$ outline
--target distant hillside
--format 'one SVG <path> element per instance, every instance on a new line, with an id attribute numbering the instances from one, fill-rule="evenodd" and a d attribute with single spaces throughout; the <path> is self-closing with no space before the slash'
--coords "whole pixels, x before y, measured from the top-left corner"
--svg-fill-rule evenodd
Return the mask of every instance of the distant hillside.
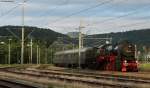
<path id="1" fill-rule="evenodd" d="M 65 35 L 67 35 L 72 38 L 78 38 L 79 34 L 79 32 L 69 32 Z"/>
<path id="2" fill-rule="evenodd" d="M 139 45 L 143 45 L 150 46 L 150 29 L 143 29 L 141 30 L 137 30 L 124 32 L 122 33 L 123 32 L 114 33 L 100 34 L 90 35 L 86 36 L 86 38 L 90 37 L 95 38 L 105 38 L 112 37 L 113 41 L 113 43 L 120 42 L 118 41 L 124 40 L 128 40 L 134 43 Z M 78 38 L 71 39 L 66 35 L 53 31 L 49 29 L 40 28 L 34 27 L 25 26 L 25 36 L 29 38 L 28 39 L 31 37 L 36 40 L 44 41 L 45 43 L 45 40 L 48 44 L 47 46 L 51 44 L 59 37 L 68 37 L 66 38 L 61 39 L 64 40 L 64 43 L 69 43 L 66 41 L 69 41 L 73 43 L 78 44 Z M 19 36 L 20 40 L 21 38 L 21 26 L 4 26 L 0 27 L 0 36 L 13 36 L 13 33 L 18 36 Z M 94 43 L 100 40 L 85 40 L 84 42 L 84 46 L 93 46 L 95 44 L 97 43 Z M 77 37 L 78 33 L 79 32 L 75 32 L 69 33 L 68 34 L 72 36 L 72 35 Z M 97 44 L 99 44 L 98 42 Z"/>
<path id="3" fill-rule="evenodd" d="M 95 37 L 101 38 L 112 37 L 113 41 L 113 43 L 115 43 L 122 40 L 128 40 L 134 43 L 139 45 L 143 45 L 150 46 L 150 29 L 144 29 L 140 30 L 136 30 L 124 32 L 112 33 L 102 34 L 90 35 L 86 37 L 93 37 L 97 38 Z M 93 40 L 89 42 L 95 41 Z"/>
<path id="4" fill-rule="evenodd" d="M 45 41 L 49 42 L 49 44 L 50 44 L 58 38 L 56 37 L 65 37 L 67 36 L 60 33 L 53 31 L 49 29 L 39 28 L 35 27 L 25 26 L 25 37 L 31 38 L 31 37 L 36 40 Z M 20 38 L 21 40 L 21 26 L 3 26 L 1 27 L 0 28 L 0 36 L 13 36 L 14 37 L 14 35 L 12 34 L 14 34 Z"/>
<path id="5" fill-rule="evenodd" d="M 67 35 L 71 38 L 78 38 L 79 36 L 79 32 L 69 32 L 65 35 Z M 82 36 L 86 36 L 86 34 L 82 34 Z"/>

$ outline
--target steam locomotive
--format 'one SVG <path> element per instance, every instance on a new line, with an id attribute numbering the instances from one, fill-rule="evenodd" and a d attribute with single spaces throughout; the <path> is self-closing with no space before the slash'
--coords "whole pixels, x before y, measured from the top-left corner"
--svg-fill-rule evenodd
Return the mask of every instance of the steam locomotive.
<path id="1" fill-rule="evenodd" d="M 138 63 L 135 58 L 135 45 L 127 41 L 123 41 L 115 45 L 109 44 L 105 44 L 98 47 L 92 47 L 82 48 L 81 51 L 81 55 L 79 60 L 78 49 L 62 51 L 56 52 L 54 56 L 53 63 L 57 66 L 72 67 L 76 67 L 80 66 L 82 68 L 98 69 L 101 70 L 116 71 L 120 71 L 124 72 L 129 71 L 138 71 Z"/>

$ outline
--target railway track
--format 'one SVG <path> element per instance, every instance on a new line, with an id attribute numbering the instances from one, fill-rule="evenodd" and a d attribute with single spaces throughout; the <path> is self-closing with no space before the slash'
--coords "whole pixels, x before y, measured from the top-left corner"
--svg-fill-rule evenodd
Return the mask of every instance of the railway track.
<path id="1" fill-rule="evenodd" d="M 68 82 L 77 82 L 86 84 L 91 85 L 102 86 L 114 88 L 143 88 L 141 87 L 146 88 L 146 87 L 149 88 L 150 86 L 150 81 L 148 80 L 131 79 L 118 77 L 117 78 L 115 77 L 104 76 L 90 75 L 88 74 L 66 73 L 58 71 L 52 71 L 38 70 L 34 69 L 26 70 L 20 71 L 22 70 L 16 70 L 12 69 L 14 70 L 8 69 L 10 70 L 5 70 L 5 72 L 14 73 L 20 75 L 27 75 L 33 77 L 40 77 L 49 78 L 50 80 L 52 79 L 64 81 L 64 80 Z"/>
<path id="2" fill-rule="evenodd" d="M 0 88 L 39 88 L 41 87 L 32 86 L 34 85 L 29 85 L 22 83 L 10 80 L 6 79 L 0 79 Z"/>
<path id="3" fill-rule="evenodd" d="M 75 73 L 75 74 L 80 75 L 84 75 L 85 77 L 85 74 L 89 76 L 97 76 L 98 78 L 101 77 L 108 77 L 108 79 L 118 79 L 119 81 L 123 80 L 124 81 L 125 80 L 130 81 L 134 81 L 135 79 L 135 82 L 144 82 L 142 83 L 146 82 L 144 83 L 150 83 L 150 78 L 142 77 L 135 76 L 123 75 L 114 74 L 100 73 L 96 73 L 90 70 L 89 72 L 85 71 L 87 72 L 78 70 L 75 69 L 73 70 L 58 70 L 54 69 L 56 70 L 52 69 L 44 70 L 39 69 L 41 70 L 35 69 L 31 69 L 31 71 L 37 71 L 42 72 L 49 73 L 53 72 L 51 73 L 57 72 L 55 73 L 62 74 L 60 73 L 65 72 L 65 74 L 70 74 L 71 75 Z M 135 74 L 143 74 L 143 73 L 138 73 L 140 72 L 136 73 L 132 72 Z M 150 73 L 146 73 L 146 74 L 144 72 L 144 75 L 148 74 Z M 29 70 L 30 72 L 30 69 Z"/>
<path id="4" fill-rule="evenodd" d="M 81 79 L 77 78 L 72 77 L 74 78 L 69 77 L 54 75 L 46 75 L 42 74 L 44 75 L 40 74 L 27 72 L 15 71 L 11 71 L 7 70 L 3 71 L 5 70 L 2 71 L 7 72 L 14 74 L 25 76 L 34 77 L 39 78 L 43 77 L 41 78 L 49 78 L 51 80 L 59 80 L 69 82 L 74 83 L 74 82 L 87 84 L 90 85 L 99 86 L 103 86 L 111 88 L 132 88 L 130 85 L 130 87 L 125 85 L 115 84 L 107 83 L 100 81 L 102 82 L 87 80 L 88 79 L 79 78 Z"/>
<path id="5" fill-rule="evenodd" d="M 125 81 L 129 82 L 140 83 L 145 83 L 150 84 L 150 78 L 137 77 L 125 76 L 116 75 L 106 74 L 100 74 L 92 73 L 88 72 L 90 73 L 85 72 L 87 73 L 83 72 L 68 72 L 60 71 L 56 70 L 58 71 L 54 70 L 45 70 L 31 69 L 26 70 L 34 73 L 38 73 L 47 75 L 51 74 L 56 75 L 63 75 L 70 76 L 81 77 L 85 77 L 89 78 L 90 77 L 96 79 L 101 79 L 112 80 L 125 82 Z"/>

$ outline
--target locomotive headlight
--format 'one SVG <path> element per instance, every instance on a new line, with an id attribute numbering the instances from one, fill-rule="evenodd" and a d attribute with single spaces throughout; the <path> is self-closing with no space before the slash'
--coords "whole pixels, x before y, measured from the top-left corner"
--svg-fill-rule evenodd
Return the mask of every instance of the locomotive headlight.
<path id="1" fill-rule="evenodd" d="M 125 61 L 124 59 L 124 63 L 127 63 L 126 59 Z"/>
<path id="2" fill-rule="evenodd" d="M 130 45 L 127 47 L 131 48 L 133 46 Z"/>
<path id="3" fill-rule="evenodd" d="M 139 63 L 136 59 L 136 64 L 139 65 Z"/>
<path id="4" fill-rule="evenodd" d="M 124 65 L 127 66 L 128 66 L 127 60 L 124 60 Z"/>
<path id="5" fill-rule="evenodd" d="M 137 65 L 138 63 L 138 61 L 136 60 Z"/>

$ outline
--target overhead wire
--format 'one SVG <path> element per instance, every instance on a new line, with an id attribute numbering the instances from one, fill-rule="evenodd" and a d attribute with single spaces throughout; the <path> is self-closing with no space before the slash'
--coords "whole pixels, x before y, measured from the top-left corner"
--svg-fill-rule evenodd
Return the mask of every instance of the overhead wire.
<path id="1" fill-rule="evenodd" d="M 138 25 L 148 23 L 149 19 L 148 21 L 140 22 L 142 21 L 133 23 L 130 24 L 127 24 L 119 26 L 117 27 L 129 27 Z M 150 16 L 146 16 L 149 17 L 150 17 Z"/>
<path id="2" fill-rule="evenodd" d="M 41 17 L 45 19 L 41 19 L 44 20 L 48 18 L 44 17 L 46 15 L 52 13 L 52 11 L 53 11 L 59 7 L 57 6 L 53 8 L 49 10 L 48 10 L 42 14 L 41 14 L 37 16 Z M 65 1 L 59 4 L 60 5 L 58 6 L 63 5 L 67 4 L 69 0 L 65 0 Z M 31 22 L 35 21 L 33 20 L 31 21 L 29 22 Z M 51 12 L 50 13 L 50 11 L 51 11 Z M 44 22 L 45 21 L 43 21 L 43 22 Z"/>
<path id="3" fill-rule="evenodd" d="M 98 22 L 99 23 L 104 23 L 109 21 L 116 20 L 126 17 L 133 15 L 139 12 L 145 8 L 149 8 L 149 6 L 143 6 L 145 7 L 133 9 L 132 12 L 130 12 L 126 14 L 112 18 L 106 19 L 102 21 Z M 54 23 L 62 20 L 66 18 L 67 20 L 67 18 L 77 14 L 81 12 L 85 12 L 84 11 L 84 10 L 80 11 L 76 13 L 74 13 L 70 15 L 66 16 L 61 19 L 58 19 L 53 22 Z M 86 8 L 88 9 L 85 9 L 85 11 L 89 9 L 91 8 Z M 94 8 L 98 6 L 97 4 Z M 96 22 L 96 24 L 97 24 L 97 23 Z M 89 25 L 88 24 L 88 26 L 89 26 Z"/>
<path id="4" fill-rule="evenodd" d="M 59 22 L 63 20 L 68 19 L 68 18 L 81 13 L 84 12 L 85 12 L 91 9 L 98 7 L 102 5 L 107 4 L 113 1 L 114 0 L 110 0 L 105 2 L 104 2 L 94 6 L 92 6 L 88 8 L 81 10 L 77 12 L 75 12 L 66 16 L 59 19 L 56 19 L 56 20 L 51 23 L 54 23 Z M 139 12 L 139 10 L 142 10 L 143 8 L 143 7 L 139 9 L 139 8 L 133 10 L 133 11 L 123 15 L 108 19 L 106 19 L 102 21 L 95 23 L 97 24 L 91 24 L 94 25 L 107 22 L 109 21 L 118 20 L 118 19 L 130 16 Z M 2 15 L 0 17 L 6 16 L 7 15 L 19 6 L 16 6 L 14 7 L 8 11 L 6 12 Z M 144 6 L 144 8 L 146 7 L 147 9 L 147 6 Z M 59 7 L 54 8 L 56 9 Z M 43 15 L 42 13 L 41 17 Z M 26 0 L 28 1 L 30 0 Z M 46 12 L 45 14 L 47 14 Z M 135 24 L 137 24 L 136 22 Z M 88 26 L 90 26 L 89 24 Z M 120 25 L 119 27 L 121 27 Z M 132 24 L 131 23 L 131 25 L 132 25 Z"/>
<path id="5" fill-rule="evenodd" d="M 119 28 L 120 29 L 128 27 L 140 26 L 138 25 L 149 23 L 150 20 L 145 20 L 147 21 L 142 21 L 141 23 L 141 21 L 128 24 L 126 24 L 114 27 L 110 27 L 103 30 L 117 29 Z M 150 16 L 146 16 L 146 17 L 150 17 Z"/>
<path id="6" fill-rule="evenodd" d="M 14 7 L 9 10 L 1 15 L 0 16 L 1 17 L 3 17 L 7 15 L 11 12 L 15 10 L 16 8 L 20 6 L 21 5 L 18 5 Z"/>
<path id="7" fill-rule="evenodd" d="M 94 5 L 92 6 L 81 10 L 70 14 L 63 17 L 55 20 L 56 21 L 52 21 L 52 24 L 58 22 L 62 21 L 63 20 L 67 19 L 73 16 L 87 11 L 98 7 L 101 6 L 102 6 L 109 3 L 113 2 L 115 0 L 108 0 L 103 2 L 96 4 L 98 5 Z"/>
<path id="8" fill-rule="evenodd" d="M 56 19 L 54 22 L 53 20 L 51 24 L 61 21 L 62 21 L 69 18 L 70 17 L 75 16 L 73 15 L 77 15 L 83 12 L 85 12 L 92 9 L 102 6 L 109 4 L 115 1 L 116 0 L 108 0 L 110 1 L 107 0 L 107 1 L 99 3 L 98 4 L 87 8 L 79 11 L 66 16 L 59 19 Z M 52 28 L 52 25 L 50 25 L 51 26 Z M 121 1 L 122 1 L 123 0 L 121 0 Z M 54 27 L 55 26 L 53 26 L 53 27 Z"/>
<path id="9" fill-rule="evenodd" d="M 149 6 L 145 6 L 141 8 L 139 8 L 141 9 L 137 8 L 133 10 L 131 10 L 133 11 L 126 14 L 123 14 L 123 15 L 112 18 L 109 18 L 96 23 L 86 25 L 89 26 L 98 24 L 102 23 L 101 24 L 105 23 L 109 21 L 117 20 L 122 18 L 127 17 L 131 15 L 133 15 L 137 13 L 139 13 L 139 11 L 144 9 L 145 8 L 149 8 Z"/>
<path id="10" fill-rule="evenodd" d="M 52 11 L 58 8 L 59 7 L 57 6 L 53 8 L 52 9 L 47 11 L 43 14 L 39 15 L 42 16 L 52 13 L 49 11 Z M 63 5 L 67 4 L 69 0 L 65 0 L 65 1 L 59 4 L 59 6 L 62 5 Z"/>
<path id="11" fill-rule="evenodd" d="M 21 6 L 21 4 L 18 4 L 18 5 L 12 8 L 6 12 L 4 12 L 6 13 L 0 16 L 1 17 L 3 17 L 9 15 L 10 12 L 14 11 L 17 7 Z M 17 35 L 9 29 L 5 29 L 12 34 L 15 38 L 20 39 L 18 35 Z M 31 0 L 26 0 L 23 2 L 27 2 Z"/>
<path id="12" fill-rule="evenodd" d="M 9 13 L 10 13 L 20 6 L 21 6 L 21 4 L 17 4 L 16 6 L 10 9 L 6 12 L 1 15 L 0 16 L 1 17 L 3 17 L 9 15 Z M 27 2 L 31 0 L 29 0 L 24 1 Z"/>

